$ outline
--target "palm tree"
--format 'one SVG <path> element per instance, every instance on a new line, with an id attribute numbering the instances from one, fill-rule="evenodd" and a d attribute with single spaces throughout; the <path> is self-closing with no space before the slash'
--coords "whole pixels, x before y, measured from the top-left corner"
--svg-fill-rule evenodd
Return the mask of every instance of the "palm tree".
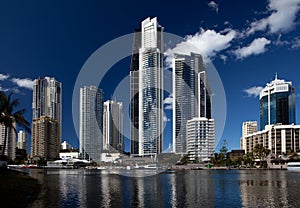
<path id="1" fill-rule="evenodd" d="M 4 125 L 5 127 L 4 143 L 3 145 L 1 157 L 3 160 L 4 156 L 6 147 L 6 145 L 8 134 L 8 130 L 13 130 L 17 135 L 17 132 L 14 124 L 16 123 L 17 124 L 21 127 L 23 127 L 25 131 L 30 133 L 31 132 L 30 128 L 30 124 L 24 117 L 25 109 L 17 110 L 19 111 L 14 111 L 14 108 L 18 106 L 19 104 L 19 100 L 17 99 L 13 99 L 12 101 L 12 97 L 13 93 L 10 93 L 7 97 L 5 93 L 0 91 L 0 123 Z"/>

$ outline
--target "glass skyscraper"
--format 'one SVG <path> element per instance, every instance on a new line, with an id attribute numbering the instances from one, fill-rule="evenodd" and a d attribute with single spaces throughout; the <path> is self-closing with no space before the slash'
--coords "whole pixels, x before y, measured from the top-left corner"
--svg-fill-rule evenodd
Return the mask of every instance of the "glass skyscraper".
<path id="1" fill-rule="evenodd" d="M 148 18 L 141 22 L 141 33 L 138 29 L 135 33 L 134 39 L 133 54 L 131 64 L 131 74 L 130 72 L 131 80 L 131 153 L 139 155 L 151 155 L 161 153 L 163 149 L 163 70 L 163 34 L 162 36 L 163 28 L 158 23 L 156 17 L 152 19 Z"/>
<path id="2" fill-rule="evenodd" d="M 103 149 L 108 151 L 113 150 L 117 150 L 121 152 L 125 150 L 123 131 L 123 106 L 122 102 L 118 102 L 110 100 L 108 100 L 104 102 L 103 124 Z"/>
<path id="3" fill-rule="evenodd" d="M 83 159 L 91 159 L 96 162 L 101 162 L 101 155 L 103 148 L 103 137 L 102 133 L 103 127 L 103 91 L 95 86 L 85 86 L 80 89 L 80 136 L 79 140 L 80 144 L 79 150 L 81 154 Z"/>
<path id="4" fill-rule="evenodd" d="M 260 96 L 260 129 L 263 130 L 266 125 L 281 123 L 282 124 L 295 124 L 296 120 L 295 115 L 295 90 L 293 86 L 292 87 L 292 82 L 287 82 L 283 80 L 278 79 L 276 74 L 275 79 L 269 83 L 267 83 L 266 87 L 261 91 Z"/>
<path id="5" fill-rule="evenodd" d="M 189 55 L 174 54 L 173 61 L 173 76 L 173 96 L 174 100 L 173 105 L 173 152 L 178 153 L 183 153 L 183 154 L 187 152 L 187 131 L 186 129 L 187 121 L 195 117 L 201 117 L 211 119 L 211 95 L 210 88 L 208 82 L 206 73 L 203 62 L 202 56 L 199 54 L 192 53 Z"/>

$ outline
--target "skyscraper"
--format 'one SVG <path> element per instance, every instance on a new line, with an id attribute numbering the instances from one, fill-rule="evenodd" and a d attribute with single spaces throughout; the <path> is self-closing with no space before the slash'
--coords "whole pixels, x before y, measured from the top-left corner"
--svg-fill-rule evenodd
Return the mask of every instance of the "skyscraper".
<path id="1" fill-rule="evenodd" d="M 32 156 L 36 156 L 45 158 L 51 160 L 59 157 L 59 152 L 61 139 L 62 119 L 62 84 L 53 78 L 47 77 L 40 77 L 34 80 L 33 91 L 33 101 L 32 106 L 33 110 L 32 121 L 32 139 L 31 152 Z"/>
<path id="2" fill-rule="evenodd" d="M 32 128 L 32 150 L 33 156 L 37 156 L 42 157 L 48 160 L 53 160 L 59 158 L 60 145 L 59 132 L 60 126 L 58 122 L 54 119 L 47 116 L 40 116 L 39 118 L 33 119 Z"/>
<path id="3" fill-rule="evenodd" d="M 95 86 L 85 86 L 80 89 L 80 124 L 79 122 L 80 128 L 80 147 L 79 151 L 84 159 L 91 159 L 97 162 L 101 162 L 101 155 L 103 147 L 103 137 L 102 133 L 103 127 L 103 91 Z"/>
<path id="4" fill-rule="evenodd" d="M 20 130 L 18 133 L 18 135 L 17 148 L 21 149 L 25 149 L 27 152 L 27 150 L 28 134 L 24 131 Z"/>
<path id="5" fill-rule="evenodd" d="M 296 122 L 295 113 L 295 91 L 293 85 L 292 87 L 292 82 L 287 82 L 283 80 L 278 79 L 276 74 L 275 79 L 269 83 L 267 83 L 266 87 L 261 91 L 260 96 L 260 129 L 263 130 L 266 125 L 281 123 L 282 124 L 292 124 Z"/>
<path id="6" fill-rule="evenodd" d="M 6 146 L 4 154 L 6 155 L 8 159 L 14 160 L 16 156 L 15 152 L 16 144 L 16 135 L 14 129 L 8 127 L 7 132 Z M 5 135 L 5 125 L 2 123 L 0 123 L 0 142 L 1 152 L 4 145 Z M 13 123 L 13 125 L 16 129 L 16 123 Z"/>
<path id="7" fill-rule="evenodd" d="M 123 106 L 122 102 L 118 102 L 109 100 L 104 102 L 103 124 L 103 149 L 106 150 L 113 150 L 124 151 L 123 122 Z"/>
<path id="8" fill-rule="evenodd" d="M 187 152 L 189 156 L 189 160 L 193 162 L 196 162 L 208 160 L 213 156 L 215 149 L 215 128 L 214 119 L 210 119 L 202 117 L 196 117 L 192 119 L 187 121 Z"/>
<path id="9" fill-rule="evenodd" d="M 186 128 L 187 121 L 195 117 L 202 117 L 210 119 L 211 117 L 211 94 L 209 85 L 207 79 L 206 73 L 203 62 L 202 56 L 199 54 L 192 53 L 188 55 L 175 54 L 173 58 L 173 96 L 174 100 L 173 105 L 173 152 L 180 153 L 186 153 L 187 149 Z"/>
<path id="10" fill-rule="evenodd" d="M 131 153 L 141 155 L 151 155 L 161 153 L 163 149 L 163 70 L 163 27 L 158 24 L 156 17 L 152 19 L 148 18 L 141 22 L 141 32 L 135 31 L 133 53 L 131 64 L 131 123 L 132 121 L 131 130 Z M 138 48 L 138 61 L 136 54 Z"/>
<path id="11" fill-rule="evenodd" d="M 130 153 L 136 155 L 140 154 L 139 153 L 139 49 L 141 46 L 141 29 L 136 29 L 134 33 L 133 47 L 132 52 L 130 70 L 130 99 L 131 97 L 130 106 Z"/>

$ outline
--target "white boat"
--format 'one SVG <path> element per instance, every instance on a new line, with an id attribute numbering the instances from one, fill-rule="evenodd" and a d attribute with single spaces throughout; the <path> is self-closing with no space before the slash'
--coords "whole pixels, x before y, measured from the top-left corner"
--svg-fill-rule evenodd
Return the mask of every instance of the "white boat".
<path id="1" fill-rule="evenodd" d="M 287 165 L 287 170 L 296 171 L 300 171 L 300 162 L 288 162 Z"/>

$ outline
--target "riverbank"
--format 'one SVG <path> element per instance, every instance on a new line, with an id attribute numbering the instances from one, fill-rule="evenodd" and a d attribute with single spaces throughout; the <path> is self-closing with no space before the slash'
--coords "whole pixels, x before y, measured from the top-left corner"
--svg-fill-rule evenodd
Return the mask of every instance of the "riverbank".
<path id="1" fill-rule="evenodd" d="M 6 169 L 8 170 L 1 170 L 0 173 L 0 186 L 1 206 L 2 208 L 7 207 L 17 207 L 15 208 L 27 207 L 36 199 L 40 191 L 42 186 L 38 182 L 37 180 L 28 176 L 28 174 L 17 171 Z"/>

